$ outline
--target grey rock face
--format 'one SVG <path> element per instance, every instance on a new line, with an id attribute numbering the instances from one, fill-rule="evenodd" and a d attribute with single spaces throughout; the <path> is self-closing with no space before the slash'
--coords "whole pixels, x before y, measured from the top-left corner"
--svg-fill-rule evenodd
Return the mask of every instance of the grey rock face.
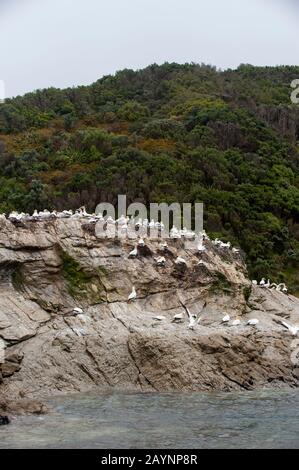
<path id="1" fill-rule="evenodd" d="M 158 240 L 147 240 L 145 249 L 139 250 L 136 258 L 130 260 L 128 256 L 135 244 L 134 240 L 97 240 L 93 230 L 87 230 L 83 221 L 71 219 L 59 219 L 47 221 L 27 222 L 19 227 L 0 219 L 0 338 L 6 345 L 5 363 L 0 364 L 0 396 L 14 398 L 39 398 L 50 394 L 90 390 L 95 387 L 145 391 L 184 390 L 238 390 L 269 386 L 298 385 L 298 368 L 291 359 L 294 338 L 279 322 L 285 319 L 293 324 L 299 323 L 299 300 L 291 296 L 251 286 L 242 257 L 229 250 L 221 250 L 208 243 L 206 252 L 199 254 L 183 240 L 170 240 L 168 249 L 163 255 L 166 261 L 164 266 L 158 266 L 154 258 L 161 256 Z M 189 329 L 186 309 L 202 318 L 193 330 Z M 222 324 L 222 317 L 227 314 L 241 319 L 241 325 Z M 137 299 L 133 303 L 126 302 L 133 285 L 137 290 Z M 246 321 L 251 318 L 260 319 L 256 327 L 247 326 Z M 175 261 L 178 255 L 186 260 L 186 266 L 176 266 Z M 184 313 L 183 321 L 172 322 L 174 315 Z M 84 313 L 78 315 L 73 313 L 74 307 L 81 307 Z"/>

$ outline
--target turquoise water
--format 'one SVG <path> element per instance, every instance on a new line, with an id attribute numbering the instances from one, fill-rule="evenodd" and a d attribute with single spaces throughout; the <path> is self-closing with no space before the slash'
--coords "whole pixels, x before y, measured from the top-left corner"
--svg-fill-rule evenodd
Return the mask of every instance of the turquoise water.
<path id="1" fill-rule="evenodd" d="M 264 391 L 258 392 L 223 394 L 207 393 L 162 393 L 144 394 L 126 393 L 90 394 L 53 398 L 47 402 L 55 410 L 52 414 L 42 417 L 35 416 L 18 418 L 9 426 L 0 427 L 0 448 L 132 448 L 259 448 L 299 448 L 299 393 L 295 391 Z"/>

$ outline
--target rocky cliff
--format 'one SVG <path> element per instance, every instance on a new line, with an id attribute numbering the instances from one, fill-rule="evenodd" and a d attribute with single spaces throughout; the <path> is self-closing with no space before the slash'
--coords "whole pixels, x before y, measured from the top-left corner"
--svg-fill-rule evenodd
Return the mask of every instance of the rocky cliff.
<path id="1" fill-rule="evenodd" d="M 299 323 L 299 300 L 289 295 L 252 286 L 246 275 L 246 268 L 241 255 L 229 249 L 220 249 L 207 241 L 206 251 L 200 254 L 182 239 L 168 240 L 168 248 L 163 254 L 166 260 L 165 266 L 158 266 L 154 259 L 161 254 L 158 240 L 148 240 L 145 247 L 139 247 L 137 259 L 130 259 L 128 255 L 135 243 L 128 240 L 105 240 L 96 238 L 93 224 L 83 220 L 61 219 L 44 221 L 12 222 L 2 218 L 0 222 L 0 336 L 5 345 L 5 362 L 0 365 L 0 397 L 21 398 L 39 398 L 50 394 L 83 391 L 96 387 L 149 391 L 184 390 L 237 390 L 285 384 L 297 387 L 299 371 L 291 359 L 294 337 L 280 325 L 280 321 L 287 318 L 290 323 Z M 200 314 L 201 320 L 194 330 L 189 330 L 186 308 L 193 314 Z M 222 325 L 222 319 L 225 314 L 242 319 L 240 326 Z M 128 304 L 127 299 L 134 284 L 137 292 L 137 300 Z M 180 323 L 172 323 L 174 314 L 184 313 L 185 319 Z M 247 326 L 245 321 L 254 317 L 260 321 L 256 327 Z M 176 256 L 184 257 L 187 265 L 175 265 Z M 73 307 L 80 307 L 84 314 L 73 315 Z"/>

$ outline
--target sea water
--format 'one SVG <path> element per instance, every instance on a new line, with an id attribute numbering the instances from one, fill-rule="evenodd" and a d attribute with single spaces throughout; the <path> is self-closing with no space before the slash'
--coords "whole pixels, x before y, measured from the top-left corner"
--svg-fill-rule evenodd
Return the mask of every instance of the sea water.
<path id="1" fill-rule="evenodd" d="M 127 393 L 83 394 L 52 398 L 46 402 L 53 410 L 48 416 L 30 416 L 14 419 L 11 425 L 0 427 L 0 448 L 93 448 L 98 449 L 127 448 L 131 449 L 140 448 L 191 448 L 195 449 L 216 448 L 299 448 L 299 391 L 261 391 L 257 392 L 227 393 Z"/>

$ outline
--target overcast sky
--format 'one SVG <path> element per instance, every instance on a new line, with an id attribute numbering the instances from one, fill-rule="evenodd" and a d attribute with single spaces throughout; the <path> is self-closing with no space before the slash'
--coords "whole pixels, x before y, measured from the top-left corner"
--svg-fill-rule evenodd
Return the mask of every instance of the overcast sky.
<path id="1" fill-rule="evenodd" d="M 7 97 L 50 86 L 63 87 L 91 83 L 102 76 L 124 68 L 138 69 L 153 63 L 172 62 L 204 62 L 223 68 L 235 68 L 241 63 L 250 63 L 256 65 L 299 64 L 299 0 L 16 0 L 0 0 L 0 79 L 5 81 Z"/>

